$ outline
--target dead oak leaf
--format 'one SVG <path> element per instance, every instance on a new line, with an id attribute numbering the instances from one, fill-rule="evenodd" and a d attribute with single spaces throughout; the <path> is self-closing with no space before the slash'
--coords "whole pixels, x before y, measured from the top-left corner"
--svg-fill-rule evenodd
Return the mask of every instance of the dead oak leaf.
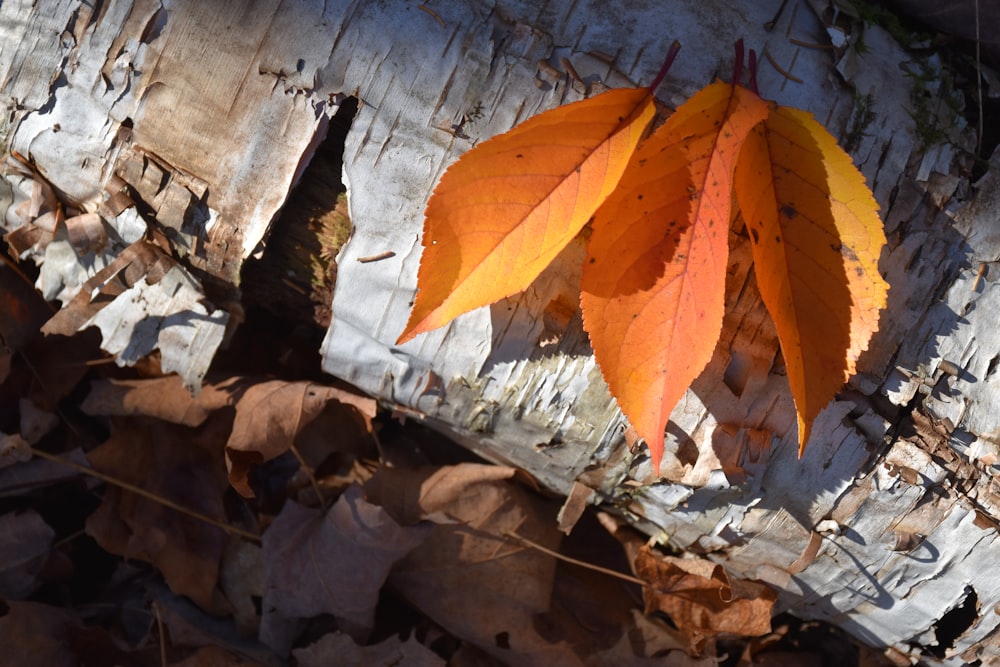
<path id="1" fill-rule="evenodd" d="M 204 423 L 211 413 L 231 403 L 234 386 L 239 380 L 234 378 L 215 384 L 206 384 L 196 396 L 184 386 L 181 376 L 171 375 L 166 377 L 129 380 L 104 379 L 94 381 L 87 396 L 81 405 L 83 412 L 90 415 L 121 416 L 146 416 L 185 426 L 196 427 Z"/>
<path id="2" fill-rule="evenodd" d="M 173 592 L 187 596 L 205 609 L 221 611 L 216 598 L 216 587 L 225 537 L 221 529 L 119 487 L 108 486 L 101 506 L 87 519 L 86 530 L 107 552 L 152 563 L 159 569 Z M 203 443 L 198 432 L 188 428 L 145 418 L 118 418 L 113 421 L 112 437 L 86 455 L 95 469 L 164 497 L 182 506 L 219 520 L 224 518 L 222 499 L 226 484 L 222 466 L 220 445 L 213 430 Z"/>
<path id="3" fill-rule="evenodd" d="M 559 507 L 534 495 L 512 482 L 515 469 L 489 465 L 462 464 L 440 468 L 379 470 L 365 487 L 370 499 L 381 504 L 402 523 L 427 520 L 437 523 L 433 535 L 395 565 L 388 584 L 411 604 L 447 630 L 507 664 L 550 666 L 576 666 L 584 663 L 567 642 L 550 642 L 536 627 L 539 617 L 550 609 L 556 566 L 555 557 L 527 546 L 509 535 L 515 533 L 555 551 L 562 540 L 555 519 Z"/>
<path id="4" fill-rule="evenodd" d="M 262 639 L 281 653 L 286 653 L 295 637 L 268 637 L 268 628 L 274 628 L 286 619 L 306 619 L 322 614 L 332 614 L 337 620 L 339 627 L 362 643 L 374 626 L 375 608 L 381 588 L 393 565 L 429 536 L 430 526 L 401 527 L 382 508 L 365 501 L 359 487 L 351 486 L 327 513 L 289 501 L 263 536 L 262 564 L 265 575 L 263 601 Z"/>
<path id="5" fill-rule="evenodd" d="M 356 439 L 360 433 L 366 436 L 371 433 L 371 421 L 377 412 L 375 400 L 336 388 L 307 382 L 289 382 L 274 380 L 251 386 L 238 398 L 232 431 L 225 448 L 230 483 L 242 496 L 251 497 L 255 494 L 248 483 L 247 475 L 251 467 L 275 458 L 286 452 L 303 429 L 330 405 L 342 415 L 342 428 L 329 434 L 333 440 Z"/>
<path id="6" fill-rule="evenodd" d="M 441 657 L 417 641 L 413 635 L 406 642 L 395 636 L 370 646 L 359 646 L 347 635 L 339 633 L 330 633 L 307 647 L 293 650 L 298 667 L 324 667 L 335 664 L 345 667 L 394 667 L 398 665 L 409 667 L 445 667 L 446 663 Z"/>
<path id="7" fill-rule="evenodd" d="M 644 589 L 646 612 L 661 611 L 666 613 L 688 640 L 687 651 L 698 654 L 705 646 L 707 640 L 723 633 L 741 636 L 758 636 L 770 632 L 773 607 L 778 594 L 764 583 L 731 578 L 721 565 L 700 559 L 683 559 L 655 554 L 648 546 L 642 546 L 634 561 L 634 568 L 637 575 L 649 583 Z"/>

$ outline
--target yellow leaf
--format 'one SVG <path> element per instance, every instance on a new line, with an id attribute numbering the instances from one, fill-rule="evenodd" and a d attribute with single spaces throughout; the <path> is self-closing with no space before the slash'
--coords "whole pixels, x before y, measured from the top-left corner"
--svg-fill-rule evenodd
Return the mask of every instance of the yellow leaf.
<path id="1" fill-rule="evenodd" d="M 776 325 L 798 419 L 799 450 L 800 456 L 809 437 L 813 421 L 855 370 L 855 363 L 878 327 L 879 312 L 886 304 L 888 286 L 878 272 L 879 254 L 886 241 L 877 206 L 863 176 L 825 128 L 806 112 L 776 105 L 763 123 L 746 140 L 736 167 L 735 192 L 751 237 L 757 282 L 764 302 Z"/>
<path id="2" fill-rule="evenodd" d="M 397 343 L 404 343 L 418 334 L 440 327 L 459 315 L 524 290 L 586 224 L 600 204 L 612 192 L 654 114 L 653 96 L 648 88 L 615 89 L 592 98 L 544 112 L 470 150 L 445 173 L 428 203 L 423 238 L 423 253 L 418 273 L 418 290 L 411 316 Z"/>
<path id="3" fill-rule="evenodd" d="M 663 448 L 663 435 L 670 412 L 711 358 L 723 321 L 733 169 L 745 135 L 767 115 L 768 105 L 746 89 L 719 82 L 706 87 L 677 109 L 664 125 L 639 148 L 614 193 L 596 213 L 581 284 L 584 325 L 606 382 L 625 415 L 650 449 L 654 470 L 658 470 Z"/>

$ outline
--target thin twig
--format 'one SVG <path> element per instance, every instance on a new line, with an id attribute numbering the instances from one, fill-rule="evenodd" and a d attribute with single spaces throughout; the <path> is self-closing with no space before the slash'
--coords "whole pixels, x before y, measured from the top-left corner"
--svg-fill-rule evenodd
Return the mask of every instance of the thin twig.
<path id="1" fill-rule="evenodd" d="M 159 504 L 219 528 L 229 533 L 260 543 L 261 536 L 228 524 L 196 511 L 182 506 L 170 500 L 139 487 L 106 474 L 64 458 L 32 447 L 33 455 L 66 466 L 86 475 L 92 476 L 113 485 L 141 496 Z"/>
<path id="2" fill-rule="evenodd" d="M 419 10 L 423 11 L 429 15 L 437 21 L 443 28 L 447 28 L 447 25 L 441 17 L 430 8 L 423 4 L 420 4 L 416 6 Z"/>
<path id="3" fill-rule="evenodd" d="M 397 254 L 393 251 L 386 251 L 374 255 L 356 258 L 359 263 L 370 263 L 394 257 Z"/>
<path id="4" fill-rule="evenodd" d="M 160 656 L 162 667 L 167 667 L 166 644 L 164 634 L 164 628 L 161 616 L 157 602 L 153 601 L 151 605 L 157 625 L 157 631 L 159 640 Z"/>
<path id="5" fill-rule="evenodd" d="M 764 50 L 764 55 L 773 68 L 787 79 L 799 83 L 803 83 L 803 80 L 787 71 L 778 64 L 768 51 Z"/>
<path id="6" fill-rule="evenodd" d="M 825 44 L 805 41 L 794 38 L 789 38 L 789 42 L 795 45 L 807 48 L 822 50 L 833 50 L 836 48 L 831 44 Z"/>
<path id="7" fill-rule="evenodd" d="M 295 445 L 291 444 L 289 449 L 298 461 L 301 468 L 306 475 L 315 493 L 323 511 L 325 512 L 327 508 L 325 495 L 320 486 L 312 468 L 305 460 Z"/>
<path id="8" fill-rule="evenodd" d="M 504 535 L 540 552 L 555 558 L 575 565 L 611 576 L 627 582 L 639 585 L 643 587 L 650 587 L 650 583 L 639 578 L 629 575 L 607 568 L 569 557 L 552 550 L 529 539 L 511 531 L 504 531 Z"/>

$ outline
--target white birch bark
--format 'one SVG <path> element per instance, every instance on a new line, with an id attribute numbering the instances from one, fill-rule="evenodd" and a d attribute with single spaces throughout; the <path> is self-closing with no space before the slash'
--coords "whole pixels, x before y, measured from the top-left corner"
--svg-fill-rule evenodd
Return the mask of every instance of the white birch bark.
<path id="1" fill-rule="evenodd" d="M 1000 664 L 1000 583 L 991 575 L 1000 516 L 992 466 L 997 457 L 997 304 L 1000 292 L 991 263 L 999 260 L 997 158 L 978 183 L 967 182 L 972 132 L 955 126 L 947 142 L 924 150 L 908 108 L 914 83 L 899 67 L 910 59 L 879 27 L 866 27 L 863 52 L 850 46 L 859 35 L 830 25 L 823 4 L 792 0 L 768 31 L 777 3 L 689 0 L 668 3 L 400 2 L 261 0 L 242 4 L 112 0 L 94 9 L 75 1 L 7 2 L 0 6 L 0 76 L 9 146 L 28 158 L 69 205 L 103 214 L 110 238 L 103 252 L 79 255 L 59 236 L 26 252 L 43 263 L 42 290 L 67 302 L 78 326 L 94 325 L 92 304 L 69 301 L 84 283 L 145 235 L 180 257 L 185 286 L 236 284 L 242 260 L 264 248 L 267 228 L 343 98 L 355 95 L 362 103 L 347 139 L 344 172 L 355 235 L 340 254 L 332 322 L 322 350 L 325 370 L 361 387 L 397 410 L 447 432 L 487 458 L 525 468 L 551 489 L 567 493 L 576 481 L 595 489 L 593 500 L 614 507 L 655 536 L 724 564 L 739 576 L 762 579 L 782 590 L 781 605 L 801 616 L 828 620 L 900 659 Z M 820 417 L 805 457 L 797 462 L 794 411 L 778 355 L 777 337 L 757 294 L 745 240 L 734 234 L 724 331 L 713 360 L 671 416 L 663 481 L 625 445 L 625 425 L 591 355 L 577 305 L 582 242 L 572 244 L 528 291 L 397 347 L 415 287 L 423 206 L 443 170 L 466 149 L 532 115 L 602 88 L 648 83 L 674 38 L 685 45 L 659 96 L 674 106 L 732 67 L 732 43 L 740 37 L 763 54 L 758 79 L 763 95 L 811 111 L 849 146 L 882 206 L 889 243 L 880 266 L 892 286 L 888 309 L 854 380 Z M 175 303 L 177 321 L 202 327 L 201 345 L 164 335 L 168 326 L 130 328 L 140 350 L 157 346 L 197 386 L 226 325 L 225 304 L 189 298 Z M 16 203 L 31 200 L 31 174 L 11 179 L 21 196 L 7 212 L 8 227 L 32 224 Z M 114 197 L 124 182 L 155 221 L 150 225 Z M 160 285 L 142 270 L 117 299 Z M 964 603 L 970 614 L 954 631 L 940 620 Z M 121 335 L 102 329 L 108 350 L 121 351 Z M 395 255 L 375 263 L 357 261 L 389 251 Z"/>

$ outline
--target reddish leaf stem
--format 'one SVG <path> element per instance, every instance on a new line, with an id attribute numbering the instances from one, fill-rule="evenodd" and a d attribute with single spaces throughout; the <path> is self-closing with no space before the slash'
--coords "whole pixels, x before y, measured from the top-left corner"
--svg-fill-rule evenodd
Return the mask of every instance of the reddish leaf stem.
<path id="1" fill-rule="evenodd" d="M 669 49 L 663 65 L 649 87 L 650 93 L 653 93 L 665 77 L 671 67 L 679 52 L 681 45 L 679 41 L 674 40 Z"/>
<path id="2" fill-rule="evenodd" d="M 742 72 L 744 64 L 744 46 L 743 39 L 741 38 L 734 43 L 734 59 L 732 83 L 734 86 L 739 84 L 742 76 Z"/>
<path id="3" fill-rule="evenodd" d="M 748 88 L 755 94 L 759 95 L 757 80 L 757 59 L 755 49 L 750 49 L 748 59 L 748 69 L 749 73 Z"/>

